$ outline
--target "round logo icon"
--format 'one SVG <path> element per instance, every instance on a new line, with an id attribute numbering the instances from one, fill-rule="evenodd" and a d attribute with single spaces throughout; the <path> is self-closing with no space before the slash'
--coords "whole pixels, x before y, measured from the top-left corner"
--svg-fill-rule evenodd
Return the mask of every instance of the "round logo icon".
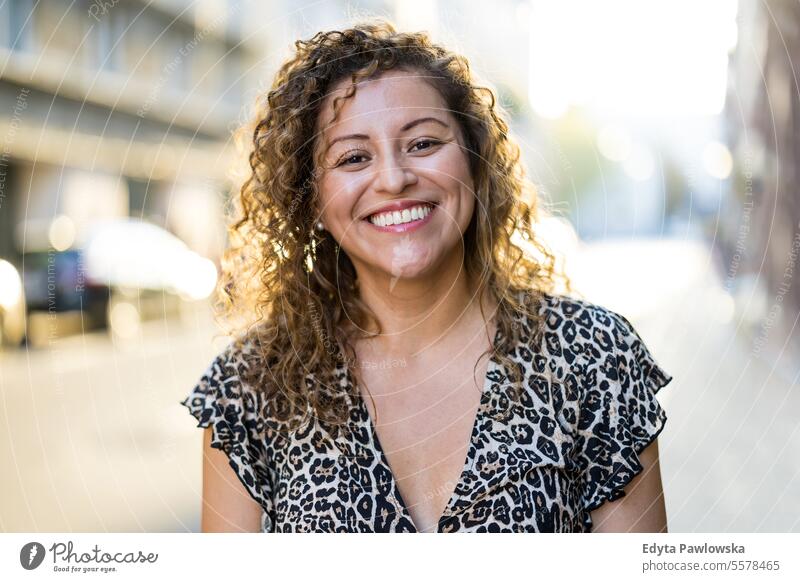
<path id="1" fill-rule="evenodd" d="M 20 552 L 20 562 L 23 568 L 27 570 L 32 570 L 36 568 L 41 564 L 45 557 L 45 549 L 43 545 L 37 542 L 29 542 L 23 546 Z"/>

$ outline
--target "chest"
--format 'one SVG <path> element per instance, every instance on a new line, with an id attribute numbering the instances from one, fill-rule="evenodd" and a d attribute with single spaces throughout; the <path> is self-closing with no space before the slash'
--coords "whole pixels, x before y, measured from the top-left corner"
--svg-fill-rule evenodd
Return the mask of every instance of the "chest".
<path id="1" fill-rule="evenodd" d="M 462 354 L 447 360 L 431 360 L 411 366 L 400 365 L 386 369 L 363 367 L 362 372 L 362 393 L 379 448 L 389 466 L 406 508 L 419 531 L 435 531 L 438 522 L 466 468 L 468 451 L 473 438 L 478 411 L 485 388 L 489 356 L 475 349 L 467 349 Z"/>
<path id="2" fill-rule="evenodd" d="M 576 474 L 558 444 L 568 439 L 533 390 L 506 415 L 510 395 L 496 359 L 486 365 L 478 364 L 474 376 L 486 372 L 486 382 L 480 395 L 475 384 L 466 390 L 467 383 L 454 390 L 457 365 L 443 367 L 440 374 L 377 374 L 394 382 L 371 389 L 375 403 L 366 393 L 351 414 L 351 433 L 328 439 L 325 425 L 316 422 L 284 439 L 268 453 L 274 472 L 274 531 L 410 532 L 417 531 L 578 531 L 582 528 Z"/>

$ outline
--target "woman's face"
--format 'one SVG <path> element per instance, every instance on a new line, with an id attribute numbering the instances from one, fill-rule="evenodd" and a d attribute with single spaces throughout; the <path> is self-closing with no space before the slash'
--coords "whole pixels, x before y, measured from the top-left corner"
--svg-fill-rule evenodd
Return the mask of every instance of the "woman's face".
<path id="1" fill-rule="evenodd" d="M 353 262 L 359 274 L 384 275 L 393 279 L 431 277 L 440 271 L 444 261 L 460 259 L 462 238 L 474 211 L 473 187 L 464 140 L 457 122 L 437 90 L 415 73 L 395 70 L 359 84 L 353 97 L 343 100 L 336 121 L 331 124 L 333 98 L 342 95 L 349 85 L 349 80 L 340 82 L 322 104 L 315 147 L 322 165 L 318 180 L 321 221 Z"/>

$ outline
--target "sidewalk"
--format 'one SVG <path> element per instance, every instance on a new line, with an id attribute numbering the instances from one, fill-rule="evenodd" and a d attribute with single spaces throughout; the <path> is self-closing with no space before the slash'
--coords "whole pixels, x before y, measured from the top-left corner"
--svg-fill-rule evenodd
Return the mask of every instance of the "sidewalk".
<path id="1" fill-rule="evenodd" d="M 624 244 L 606 244 L 591 250 L 591 265 L 626 265 L 613 279 L 626 294 L 603 288 L 596 296 L 611 292 L 606 303 L 629 317 L 661 365 L 675 378 L 658 394 L 669 420 L 659 440 L 662 470 L 670 531 L 681 532 L 800 532 L 800 390 L 798 386 L 798 355 L 784 346 L 789 330 L 772 329 L 770 347 L 755 357 L 750 336 L 738 323 L 732 299 L 722 290 L 706 250 L 684 241 L 654 243 L 657 248 Z M 625 302 L 614 303 L 612 298 L 626 295 L 644 298 L 638 303 L 648 308 L 627 310 Z"/>

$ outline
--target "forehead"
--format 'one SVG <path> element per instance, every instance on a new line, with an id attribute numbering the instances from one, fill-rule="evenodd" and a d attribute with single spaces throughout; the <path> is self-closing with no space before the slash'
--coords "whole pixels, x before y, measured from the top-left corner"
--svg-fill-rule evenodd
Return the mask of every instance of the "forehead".
<path id="1" fill-rule="evenodd" d="M 356 91 L 354 95 L 338 102 L 339 111 L 334 121 L 333 103 L 335 98 L 344 96 L 351 85 L 350 79 L 343 79 L 336 83 L 323 100 L 317 122 L 318 129 L 325 134 L 326 130 L 354 124 L 374 126 L 375 123 L 414 116 L 423 111 L 437 111 L 442 115 L 448 115 L 446 104 L 442 96 L 432 85 L 423 73 L 398 70 L 393 70 L 384 73 L 378 77 L 361 81 L 356 86 Z"/>

